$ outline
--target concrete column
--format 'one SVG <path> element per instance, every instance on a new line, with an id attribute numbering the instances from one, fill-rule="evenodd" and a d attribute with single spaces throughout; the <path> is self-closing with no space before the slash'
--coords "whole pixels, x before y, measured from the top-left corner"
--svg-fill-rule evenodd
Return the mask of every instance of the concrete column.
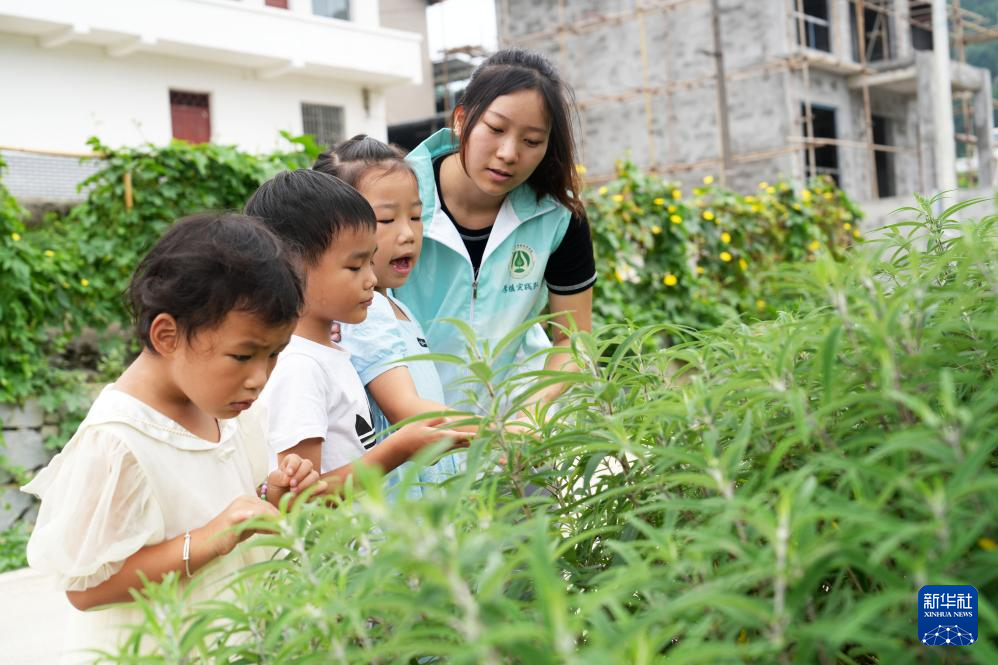
<path id="1" fill-rule="evenodd" d="M 935 91 L 933 95 L 933 111 L 935 133 L 936 191 L 947 191 L 956 189 L 954 130 L 951 81 L 948 21 L 946 0 L 932 0 L 933 52 L 933 78 Z"/>
<path id="2" fill-rule="evenodd" d="M 892 8 L 894 12 L 891 34 L 894 44 L 894 56 L 897 60 L 904 61 L 913 59 L 913 51 L 909 21 L 910 13 L 910 0 L 894 0 Z"/>
<path id="3" fill-rule="evenodd" d="M 828 0 L 831 37 L 832 55 L 844 61 L 852 61 L 852 37 L 850 19 L 849 0 Z"/>
<path id="4" fill-rule="evenodd" d="M 978 161 L 978 177 L 979 187 L 991 187 L 994 183 L 993 130 L 993 113 L 991 93 L 991 76 L 989 71 L 985 69 L 981 71 L 981 86 L 974 95 L 974 110 L 975 130 Z"/>
<path id="5" fill-rule="evenodd" d="M 914 51 L 917 80 L 917 91 L 916 95 L 919 162 L 921 167 L 919 175 L 919 189 L 921 194 L 931 195 L 937 190 L 936 179 L 934 107 L 935 87 L 932 66 L 932 53 L 924 51 Z"/>

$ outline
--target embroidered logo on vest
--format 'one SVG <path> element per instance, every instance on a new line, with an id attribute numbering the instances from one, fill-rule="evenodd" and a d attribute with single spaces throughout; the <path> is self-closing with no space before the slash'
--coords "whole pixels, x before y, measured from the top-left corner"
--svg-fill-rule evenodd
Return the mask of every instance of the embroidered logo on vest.
<path id="1" fill-rule="evenodd" d="M 529 246 L 525 244 L 517 244 L 513 249 L 509 267 L 510 276 L 514 279 L 523 279 L 529 276 L 532 271 L 536 261 L 534 250 Z"/>

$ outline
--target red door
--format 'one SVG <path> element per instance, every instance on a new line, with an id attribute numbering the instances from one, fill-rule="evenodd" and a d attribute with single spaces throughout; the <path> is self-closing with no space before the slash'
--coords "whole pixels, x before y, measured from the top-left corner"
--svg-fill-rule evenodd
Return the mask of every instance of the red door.
<path id="1" fill-rule="evenodd" d="M 211 131 L 209 99 L 207 94 L 170 90 L 170 97 L 172 133 L 174 138 L 182 139 L 192 143 L 202 143 L 209 142 L 211 138 Z"/>
<path id="2" fill-rule="evenodd" d="M 288 0 L 265 0 L 265 5 L 267 6 L 285 9 L 288 9 Z"/>

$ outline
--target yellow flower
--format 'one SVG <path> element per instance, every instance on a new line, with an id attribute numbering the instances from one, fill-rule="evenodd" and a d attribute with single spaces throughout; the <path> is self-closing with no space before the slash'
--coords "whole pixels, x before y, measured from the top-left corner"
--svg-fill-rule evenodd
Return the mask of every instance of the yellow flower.
<path id="1" fill-rule="evenodd" d="M 603 195 L 607 194 L 608 190 L 608 188 L 604 186 L 601 186 L 598 190 L 598 194 L 602 196 Z"/>
<path id="2" fill-rule="evenodd" d="M 722 251 L 719 256 L 722 261 L 726 263 L 731 261 L 733 257 L 730 253 L 726 251 Z"/>
<path id="3" fill-rule="evenodd" d="M 714 213 L 710 210 L 706 210 L 703 214 L 703 218 L 707 221 L 712 221 L 716 218 L 715 217 Z"/>
<path id="4" fill-rule="evenodd" d="M 618 203 L 623 201 L 624 199 L 623 195 L 617 194 L 616 194 L 611 197 L 613 201 Z"/>
<path id="5" fill-rule="evenodd" d="M 762 206 L 756 204 L 752 206 L 752 212 L 756 212 L 757 213 L 762 211 L 763 210 Z"/>
<path id="6" fill-rule="evenodd" d="M 615 269 L 614 274 L 618 282 L 622 283 L 624 280 L 624 278 L 622 274 L 619 269 Z"/>
<path id="7" fill-rule="evenodd" d="M 723 242 L 727 244 L 731 242 L 731 237 L 729 233 L 727 232 L 722 232 L 720 237 L 722 241 Z"/>
<path id="8" fill-rule="evenodd" d="M 774 187 L 770 186 L 766 188 L 766 192 L 771 195 L 776 193 L 776 188 Z"/>
<path id="9" fill-rule="evenodd" d="M 660 197 L 658 197 L 653 200 L 654 205 L 661 206 L 665 205 L 665 199 Z"/>
<path id="10" fill-rule="evenodd" d="M 682 198 L 682 193 L 680 189 L 673 189 L 671 195 L 672 193 L 672 198 L 677 200 Z"/>
<path id="11" fill-rule="evenodd" d="M 21 240 L 21 235 L 15 232 L 11 234 L 11 236 L 12 240 L 16 242 Z"/>
<path id="12" fill-rule="evenodd" d="M 852 226 L 849 222 L 843 224 L 843 226 L 844 230 L 848 231 L 852 229 Z"/>
<path id="13" fill-rule="evenodd" d="M 799 203 L 796 203 L 792 204 L 793 209 L 799 212 L 800 211 L 802 211 L 802 207 Z"/>
<path id="14" fill-rule="evenodd" d="M 587 172 L 587 168 L 582 164 L 576 164 L 575 169 L 576 167 L 576 170 L 579 175 L 583 175 Z"/>
<path id="15" fill-rule="evenodd" d="M 651 228 L 652 234 L 657 235 L 661 233 L 661 227 L 657 225 L 653 225 Z"/>
<path id="16" fill-rule="evenodd" d="M 978 540 L 978 544 L 980 548 L 986 551 L 993 551 L 998 548 L 998 544 L 992 539 L 988 537 L 982 537 Z"/>
<path id="17" fill-rule="evenodd" d="M 678 281 L 675 275 L 668 273 L 663 278 L 663 283 L 667 286 L 675 286 Z"/>
<path id="18" fill-rule="evenodd" d="M 88 287 L 90 283 L 88 279 L 84 278 L 80 280 L 80 284 L 84 287 Z"/>
<path id="19" fill-rule="evenodd" d="M 678 209 L 677 206 L 673 205 L 670 204 L 667 208 L 667 210 L 670 214 L 673 213 L 677 212 Z"/>
<path id="20" fill-rule="evenodd" d="M 761 299 L 757 299 L 755 303 L 757 309 L 762 310 L 764 309 L 766 305 L 765 301 Z"/>
<path id="21" fill-rule="evenodd" d="M 708 175 L 703 178 L 703 184 L 705 185 L 709 185 L 713 184 L 714 180 L 714 176 Z"/>
<path id="22" fill-rule="evenodd" d="M 682 217 L 676 214 L 674 214 L 669 217 L 670 221 L 674 224 L 681 224 L 682 222 Z"/>
<path id="23" fill-rule="evenodd" d="M 51 250 L 45 250 L 44 255 L 47 257 L 51 258 L 55 256 L 55 252 Z"/>
<path id="24" fill-rule="evenodd" d="M 812 252 L 816 252 L 821 246 L 820 242 L 816 240 L 814 240 L 808 245 L 808 249 Z"/>
<path id="25" fill-rule="evenodd" d="M 740 267 L 743 271 L 747 269 L 748 265 L 747 261 L 743 258 L 740 258 L 738 262 Z"/>
<path id="26" fill-rule="evenodd" d="M 809 189 L 804 189 L 801 193 L 801 197 L 805 202 L 809 202 L 812 198 L 812 193 Z"/>
<path id="27" fill-rule="evenodd" d="M 696 266 L 696 271 L 698 275 L 702 275 L 706 272 L 704 268 L 701 266 Z"/>
<path id="28" fill-rule="evenodd" d="M 857 229 L 853 231 L 853 234 L 854 238 L 858 238 L 857 239 L 861 237 L 861 234 L 859 230 Z"/>
<path id="29" fill-rule="evenodd" d="M 749 195 L 745 197 L 745 199 L 746 203 L 750 203 L 751 204 L 756 203 L 758 199 L 755 196 Z"/>
<path id="30" fill-rule="evenodd" d="M 830 192 L 826 192 L 822 195 L 824 199 L 830 201 L 834 198 L 834 195 Z"/>
<path id="31" fill-rule="evenodd" d="M 769 186 L 768 182 L 764 181 L 759 183 L 758 188 L 761 190 L 765 190 L 769 188 Z"/>

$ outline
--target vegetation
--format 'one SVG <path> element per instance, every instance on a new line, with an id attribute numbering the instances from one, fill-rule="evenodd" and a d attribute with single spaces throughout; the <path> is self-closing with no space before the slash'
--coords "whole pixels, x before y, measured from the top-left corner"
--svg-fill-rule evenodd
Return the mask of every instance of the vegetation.
<path id="1" fill-rule="evenodd" d="M 998 216 L 963 224 L 931 217 L 931 201 L 920 201 L 921 223 L 890 226 L 885 242 L 837 263 L 829 254 L 778 269 L 780 283 L 796 294 L 800 312 L 749 325 L 735 321 L 705 332 L 672 326 L 614 327 L 576 336 L 573 350 L 587 371 L 575 377 L 545 373 L 545 380 L 572 380 L 573 387 L 532 438 L 493 431 L 475 440 L 468 457 L 469 471 L 417 501 L 387 500 L 376 477 L 363 475 L 336 510 L 310 504 L 296 509 L 258 544 L 282 548 L 274 560 L 247 571 L 227 594 L 194 604 L 173 579 L 149 589 L 145 624 L 135 631 L 159 645 L 166 661 L 308 662 L 601 663 L 863 663 L 948 662 L 953 652 L 922 647 L 916 636 L 916 593 L 923 584 L 972 584 L 980 593 L 980 640 L 958 656 L 967 662 L 996 662 L 998 578 L 998 378 Z M 493 384 L 485 356 L 472 366 L 484 392 L 493 398 L 489 420 L 507 420 L 519 402 L 508 403 L 510 384 Z M 664 327 L 678 343 L 659 350 L 642 343 Z M 113 660 L 136 662 L 128 649 Z"/>
<path id="2" fill-rule="evenodd" d="M 639 171 L 631 162 L 619 162 L 617 179 L 588 193 L 588 208 L 600 276 L 593 301 L 596 322 L 609 323 L 631 322 L 640 325 L 665 321 L 701 329 L 747 314 L 755 318 L 769 318 L 789 304 L 782 293 L 763 278 L 775 267 L 788 262 L 811 261 L 826 253 L 841 261 L 846 249 L 860 238 L 859 222 L 862 215 L 853 202 L 829 180 L 817 180 L 808 187 L 795 189 L 789 182 L 760 183 L 756 195 L 742 195 L 715 185 L 712 177 L 705 178 L 703 185 L 685 193 L 677 184 Z"/>

